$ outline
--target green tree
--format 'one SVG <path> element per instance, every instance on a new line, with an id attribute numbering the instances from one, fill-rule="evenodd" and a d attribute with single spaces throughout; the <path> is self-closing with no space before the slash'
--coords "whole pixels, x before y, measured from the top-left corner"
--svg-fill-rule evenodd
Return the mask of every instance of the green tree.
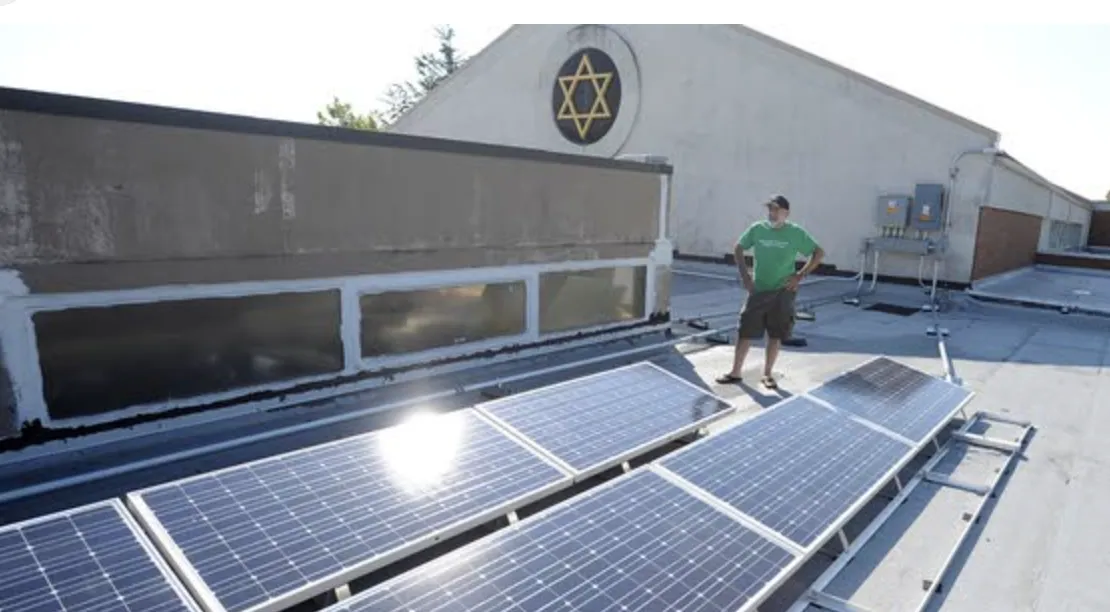
<path id="1" fill-rule="evenodd" d="M 317 112 L 318 123 L 322 125 L 341 127 L 361 130 L 374 131 L 378 130 L 378 123 L 371 112 L 364 115 L 353 112 L 351 104 L 340 101 L 337 96 L 333 96 L 333 101 L 322 110 Z"/>
<path id="2" fill-rule="evenodd" d="M 387 107 L 381 118 L 386 123 L 392 123 L 414 106 L 445 79 L 464 65 L 467 59 L 455 44 L 455 31 L 450 25 L 436 27 L 435 34 L 439 44 L 436 52 L 425 52 L 414 58 L 418 78 L 415 83 L 408 81 L 391 85 L 385 93 L 383 101 Z"/>

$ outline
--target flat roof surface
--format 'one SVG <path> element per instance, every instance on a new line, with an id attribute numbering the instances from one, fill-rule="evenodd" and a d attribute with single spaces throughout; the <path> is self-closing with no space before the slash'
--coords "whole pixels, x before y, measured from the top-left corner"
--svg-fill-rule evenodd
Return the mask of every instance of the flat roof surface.
<path id="1" fill-rule="evenodd" d="M 984 410 L 1032 421 L 1038 430 L 955 563 L 936 607 L 946 610 L 1110 610 L 1110 590 L 1101 580 L 1110 573 L 1110 530 L 1104 526 L 1110 513 L 1110 446 L 1102 439 L 1110 425 L 1110 325 L 1107 319 L 978 302 L 952 291 L 940 319 L 951 333 L 947 345 L 958 375 L 977 396 L 968 410 Z M 712 379 L 728 370 L 733 348 L 697 340 L 650 348 L 667 340 L 662 333 L 483 368 L 446 377 L 327 400 L 276 413 L 256 414 L 20 464 L 0 465 L 0 491 L 151 458 L 213 442 L 221 442 L 452 387 L 464 381 L 482 380 L 645 347 L 645 352 L 512 383 L 505 389 L 517 392 L 648 358 L 737 405 L 738 414 L 713 426 L 718 429 L 746 419 L 790 394 L 804 392 L 880 353 L 938 376 L 943 371 L 936 340 L 924 333 L 933 316 L 922 312 L 904 316 L 843 305 L 839 297 L 857 288 L 853 281 L 840 279 L 806 286 L 798 302 L 812 309 L 816 321 L 799 321 L 795 332 L 808 341 L 808 348 L 785 348 L 776 369 L 781 388 L 776 394 L 757 387 L 763 359 L 761 347 L 753 348 L 744 371 L 747 384 L 719 386 Z M 942 488 L 924 488 L 877 534 L 867 556 L 852 564 L 829 591 L 884 610 L 912 608 L 924 594 L 922 584 L 951 551 L 968 501 Z M 205 454 L 201 457 L 118 474 L 0 504 L 0 522 L 6 523 L 104 498 L 179 477 L 381 427 L 400 419 L 408 409 L 398 409 Z M 673 285 L 675 318 L 709 314 L 711 324 L 732 324 L 742 296 L 730 267 L 677 262 Z M 917 308 L 926 300 L 921 288 L 880 284 L 862 307 L 878 301 Z M 759 609 L 781 610 L 833 560 L 820 555 L 776 598 Z M 992 477 L 993 457 L 977 456 L 947 467 L 971 481 Z M 436 402 L 434 408 L 451 409 L 487 399 L 475 392 Z M 883 504 L 864 510 L 849 532 L 857 532 Z M 697 332 L 678 323 L 675 331 Z"/>
<path id="2" fill-rule="evenodd" d="M 957 374 L 977 396 L 968 407 L 1032 421 L 1037 430 L 980 524 L 973 528 L 963 552 L 955 557 L 946 588 L 935 600 L 934 610 L 1110 610 L 1110 590 L 1100 578 L 1110 574 L 1110 533 L 1104 517 L 1110 516 L 1110 447 L 1102 438 L 1110 432 L 1110 329 L 1110 319 L 978 302 L 952 291 L 948 309 L 939 316 L 943 326 L 951 331 L 946 343 Z M 900 316 L 844 305 L 838 301 L 815 308 L 815 322 L 798 321 L 795 332 L 808 341 L 808 348 L 784 349 L 777 368 L 783 393 L 800 392 L 879 353 L 936 375 L 943 374 L 936 341 L 925 333 L 933 318 L 927 313 Z M 877 567 L 859 558 L 830 592 L 879 610 L 910 609 L 924 593 L 922 584 L 951 551 L 968 501 L 952 490 L 936 487 L 918 494 L 874 539 L 883 563 Z M 735 305 L 742 295 L 735 283 L 679 274 L 675 277 L 675 303 L 687 316 Z M 686 356 L 701 380 L 749 414 L 775 399 L 759 388 L 723 388 L 712 384 L 713 377 L 729 368 L 730 346 L 700 349 Z M 862 304 L 881 302 L 914 307 L 926 302 L 919 288 L 881 284 Z M 961 468 L 960 478 L 985 484 L 994 471 L 987 452 L 977 451 Z M 675 270 L 735 277 L 731 267 L 678 262 Z M 745 368 L 745 378 L 757 383 L 762 366 L 762 352 L 754 347 Z M 819 301 L 831 291 L 827 282 L 802 291 L 798 302 Z M 830 281 L 843 293 L 856 288 L 850 281 Z M 1110 285 L 1110 274 L 1097 280 L 1099 292 Z M 1071 276 L 1053 281 L 1067 284 Z"/>
<path id="3" fill-rule="evenodd" d="M 1110 315 L 1110 273 L 1103 270 L 1038 265 L 1020 269 L 977 281 L 973 286 L 975 293 L 984 297 L 1021 302 L 1037 302 L 1060 307 L 1066 307 L 1087 312 Z M 1094 259 L 1110 259 L 1110 255 L 1098 253 L 1068 253 L 1072 257 L 1084 257 Z"/>

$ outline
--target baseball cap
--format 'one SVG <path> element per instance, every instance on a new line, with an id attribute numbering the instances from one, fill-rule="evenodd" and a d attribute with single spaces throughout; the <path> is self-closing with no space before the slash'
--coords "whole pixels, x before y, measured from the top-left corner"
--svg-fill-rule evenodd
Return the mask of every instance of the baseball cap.
<path id="1" fill-rule="evenodd" d="M 786 210 L 790 210 L 790 203 L 782 194 L 777 194 L 772 196 L 765 204 L 769 205 L 773 204 L 781 208 Z"/>

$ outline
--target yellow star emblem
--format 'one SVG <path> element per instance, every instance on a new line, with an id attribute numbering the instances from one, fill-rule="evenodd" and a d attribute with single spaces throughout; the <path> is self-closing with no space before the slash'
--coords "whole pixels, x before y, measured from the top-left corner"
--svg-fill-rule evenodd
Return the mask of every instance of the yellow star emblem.
<path id="1" fill-rule="evenodd" d="M 584 141 L 595 119 L 612 119 L 612 114 L 605 97 L 614 76 L 612 72 L 600 73 L 596 72 L 587 53 L 583 53 L 574 75 L 557 77 L 563 96 L 563 101 L 556 115 L 557 120 L 573 120 L 580 139 Z M 575 93 L 580 83 L 589 83 L 594 88 L 594 101 L 588 110 L 579 109 L 575 101 Z"/>

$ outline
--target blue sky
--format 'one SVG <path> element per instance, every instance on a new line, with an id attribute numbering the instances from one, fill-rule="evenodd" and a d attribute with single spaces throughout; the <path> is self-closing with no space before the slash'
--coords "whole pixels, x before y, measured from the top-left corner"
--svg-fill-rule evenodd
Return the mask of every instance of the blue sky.
<path id="1" fill-rule="evenodd" d="M 0 0 L 0 85 L 38 89 L 310 122 L 334 93 L 366 109 L 380 104 L 380 95 L 390 83 L 413 77 L 412 56 L 433 46 L 432 24 L 404 19 L 389 21 L 364 9 L 370 3 L 304 2 L 130 0 Z M 1096 15 L 1067 12 L 1078 2 L 1062 0 L 1055 19 L 1030 14 L 1029 5 L 984 1 L 976 15 L 988 22 L 994 8 L 1009 6 L 1003 16 L 1016 23 L 947 23 L 933 15 L 900 22 L 890 20 L 889 5 L 871 4 L 882 23 L 862 23 L 829 13 L 799 22 L 781 2 L 776 10 L 735 16 L 739 21 L 1002 132 L 1002 147 L 1049 179 L 1090 198 L 1101 199 L 1110 188 L 1110 8 L 1095 8 Z M 509 23 L 467 23 L 483 11 L 444 4 L 441 10 L 421 9 L 456 27 L 461 48 L 472 55 L 495 38 Z M 532 10 L 489 11 L 487 15 L 525 16 Z M 728 14 L 703 15 L 694 10 L 688 17 L 724 17 Z M 1081 25 L 1029 22 L 1070 21 Z M 833 5 L 811 5 L 815 12 Z"/>

